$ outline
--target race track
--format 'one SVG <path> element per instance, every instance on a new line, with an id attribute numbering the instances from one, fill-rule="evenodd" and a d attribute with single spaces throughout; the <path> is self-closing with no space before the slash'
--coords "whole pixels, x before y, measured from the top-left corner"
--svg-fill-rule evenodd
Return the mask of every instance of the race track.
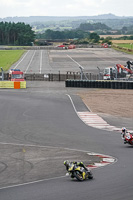
<path id="1" fill-rule="evenodd" d="M 0 158 L 0 200 L 53 200 L 57 199 L 62 200 L 89 200 L 133 200 L 132 171 L 133 161 L 132 156 L 133 146 L 124 145 L 119 132 L 102 130 L 90 127 L 80 119 L 75 111 L 86 111 L 86 107 L 76 94 L 78 89 L 69 89 L 65 88 L 65 83 L 62 87 L 56 83 L 39 83 L 39 86 L 34 82 L 28 82 L 26 90 L 16 90 L 0 89 Z M 76 50 L 51 51 L 37 50 L 28 51 L 23 56 L 13 67 L 18 68 L 28 73 L 46 73 L 50 71 L 54 72 L 59 71 L 65 72 L 70 69 L 76 71 L 78 67 L 76 62 L 85 67 L 86 70 L 91 70 L 96 72 L 98 66 L 102 68 L 111 64 L 125 62 L 129 59 L 130 61 L 132 56 L 116 52 L 110 49 L 85 49 Z M 93 152 L 113 156 L 117 162 L 100 168 L 93 169 L 94 179 L 82 182 L 75 181 L 65 176 L 66 171 L 62 161 L 67 159 L 72 160 L 83 160 L 87 164 L 92 160 L 97 158 L 92 158 L 87 156 L 87 152 Z M 67 94 L 69 94 L 72 99 L 76 109 L 75 110 Z M 73 57 L 70 60 L 69 56 Z"/>
<path id="2" fill-rule="evenodd" d="M 127 60 L 132 60 L 132 56 L 130 55 L 125 54 L 121 52 L 116 52 L 116 51 L 112 49 L 98 48 L 85 48 L 87 49 L 83 49 L 61 50 L 30 50 L 26 52 L 18 62 L 13 64 L 14 65 L 10 68 L 20 69 L 26 73 L 35 73 L 40 74 L 55 73 L 59 73 L 59 71 L 63 74 L 67 72 L 79 72 L 79 66 L 82 66 L 87 73 L 93 73 L 98 74 L 98 68 L 96 67 L 99 67 L 101 71 L 106 67 L 111 66 L 116 66 L 114 65 L 119 64 L 126 65 Z"/>
<path id="3" fill-rule="evenodd" d="M 133 195 L 132 178 L 132 169 L 133 161 L 131 158 L 133 148 L 122 143 L 119 132 L 114 132 L 104 131 L 87 126 L 81 121 L 75 112 L 69 98 L 66 94 L 66 90 L 60 92 L 55 90 L 52 95 L 50 91 L 43 89 L 40 91 L 33 90 L 23 91 L 1 91 L 0 102 L 1 100 L 0 108 L 1 112 L 0 117 L 0 138 L 1 144 L 7 144 L 8 148 L 11 146 L 6 143 L 17 145 L 22 149 L 21 144 L 34 145 L 35 158 L 38 154 L 37 163 L 36 164 L 43 161 L 44 169 L 44 173 L 42 170 L 42 174 L 45 174 L 46 164 L 47 164 L 46 160 L 43 160 L 43 155 L 39 156 L 38 146 L 42 147 L 54 147 L 59 148 L 77 149 L 83 151 L 90 152 L 90 151 L 113 156 L 118 159 L 116 163 L 102 168 L 93 169 L 94 178 L 95 179 L 83 182 L 73 181 L 68 177 L 64 177 L 66 172 L 63 164 L 63 160 L 70 157 L 70 160 L 74 158 L 70 153 L 63 158 L 63 152 L 60 156 L 60 160 L 56 163 L 56 158 L 49 163 L 49 167 L 47 173 L 49 172 L 49 177 L 41 175 L 43 176 L 39 178 L 45 181 L 35 182 L 30 184 L 9 187 L 5 185 L 5 188 L 1 187 L 0 192 L 0 196 L 2 200 L 38 200 L 45 200 L 63 199 L 78 200 L 82 199 L 89 200 L 98 199 L 107 200 L 126 199 L 131 200 Z M 35 167 L 28 168 L 26 161 L 23 166 L 30 169 L 21 175 L 21 180 L 25 180 L 31 174 Z M 83 105 L 75 96 L 74 100 L 74 104 L 77 105 L 78 110 L 83 109 Z M 16 159 L 19 151 L 14 149 L 10 157 Z M 1 177 L 7 172 L 9 165 L 5 171 L 6 172 L 1 172 Z M 14 178 L 14 183 L 8 185 L 16 185 L 17 180 Z M 34 163 L 34 156 L 32 155 L 31 163 Z M 20 173 L 20 167 L 17 168 L 16 173 Z M 82 159 L 82 157 L 79 152 L 79 159 Z M 55 157 L 59 157 L 58 153 Z M 25 155 L 25 159 L 29 159 Z M 6 147 L 3 148 L 7 151 Z M 24 146 L 27 152 L 26 146 Z M 9 175 L 7 179 L 8 182 Z"/>

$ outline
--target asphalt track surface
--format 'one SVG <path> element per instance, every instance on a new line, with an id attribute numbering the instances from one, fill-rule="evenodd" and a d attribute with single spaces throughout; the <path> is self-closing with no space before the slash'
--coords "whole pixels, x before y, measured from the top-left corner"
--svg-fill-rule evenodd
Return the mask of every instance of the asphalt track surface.
<path id="1" fill-rule="evenodd" d="M 133 200 L 133 186 L 132 182 L 133 176 L 133 163 L 132 154 L 133 148 L 132 146 L 124 145 L 118 132 L 110 132 L 92 128 L 84 124 L 78 117 L 74 110 L 69 98 L 68 97 L 66 88 L 57 88 L 53 86 L 52 89 L 44 86 L 45 87 L 38 90 L 35 87 L 27 88 L 27 90 L 0 90 L 0 97 L 0 140 L 1 144 L 9 145 L 7 143 L 16 145 L 21 144 L 34 145 L 38 152 L 38 146 L 46 147 L 45 146 L 60 148 L 76 149 L 87 152 L 89 151 L 109 155 L 114 157 L 118 160 L 114 164 L 93 170 L 94 178 L 95 179 L 82 182 L 72 180 L 68 177 L 64 177 L 65 171 L 63 164 L 61 174 L 56 169 L 56 162 L 53 162 L 51 167 L 49 164 L 49 172 L 52 177 L 42 177 L 43 181 L 25 184 L 2 188 L 0 190 L 0 200 L 50 200 L 60 199 L 69 200 L 77 200 L 86 199 L 95 200 L 99 199 L 106 200 Z M 81 110 L 85 109 L 81 101 L 72 94 L 74 92 L 69 90 L 69 94 L 73 99 L 76 109 Z M 7 152 L 3 149 L 3 154 Z M 64 158 L 62 156 L 62 163 Z M 45 170 L 45 164 L 44 166 L 44 172 Z M 20 170 L 18 166 L 18 171 Z M 2 177 L 3 172 L 1 172 Z M 26 175 L 28 176 L 28 171 Z"/>
<path id="2" fill-rule="evenodd" d="M 80 199 L 91 200 L 133 200 L 133 186 L 132 182 L 133 176 L 133 171 L 132 146 L 124 145 L 120 137 L 120 133 L 105 131 L 93 128 L 86 125 L 80 120 L 75 111 L 67 94 L 71 96 L 78 111 L 84 111 L 85 107 L 81 101 L 75 95 L 75 90 L 56 86 L 57 83 L 52 83 L 52 87 L 40 82 L 40 87 L 34 82 L 25 90 L 0 90 L 0 151 L 1 155 L 0 168 L 1 181 L 3 180 L 0 191 L 0 200 L 53 200 L 57 199 L 62 200 L 82 200 Z M 28 73 L 44 73 L 55 72 L 78 71 L 79 64 L 91 72 L 97 72 L 97 65 L 101 68 L 118 63 L 125 64 L 127 60 L 132 60 L 131 55 L 117 52 L 111 49 L 91 49 L 79 49 L 67 51 L 53 50 L 47 51 L 41 50 L 33 51 L 35 50 L 27 51 L 19 61 L 12 66 L 12 68 L 18 68 Z M 87 159 L 83 157 L 83 152 L 94 152 L 109 155 L 114 157 L 118 160 L 114 164 L 99 168 L 93 170 L 94 179 L 82 182 L 75 181 L 65 176 L 66 171 L 62 163 L 64 159 Z M 79 152 L 72 154 L 71 149 L 79 150 Z M 51 149 L 50 154 L 46 152 L 49 147 Z M 32 179 L 37 173 L 38 179 Z M 16 167 L 13 171 L 14 163 L 16 163 Z M 38 168 L 33 168 L 35 163 Z M 12 179 L 12 185 L 8 180 Z M 58 154 L 56 154 L 58 148 Z M 38 170 L 40 173 L 38 176 Z M 30 180 L 29 184 L 27 180 Z M 28 184 L 22 184 L 26 182 Z M 68 153 L 64 150 L 66 149 Z"/>
<path id="3" fill-rule="evenodd" d="M 112 66 L 116 66 L 114 65 L 119 64 L 126 65 L 127 60 L 132 60 L 132 56 L 121 52 L 118 52 L 110 48 L 109 49 L 105 48 L 89 48 L 83 49 L 78 48 L 80 49 L 64 50 L 29 50 L 25 52 L 25 53 L 18 62 L 14 63 L 12 67 L 10 68 L 20 69 L 26 73 L 35 73 L 40 74 L 55 73 L 59 73 L 59 71 L 63 74 L 67 72 L 67 71 L 76 72 L 80 72 L 79 67 L 80 66 L 84 67 L 84 71 L 88 73 L 94 73 L 98 74 L 98 66 L 102 72 L 105 67 Z"/>

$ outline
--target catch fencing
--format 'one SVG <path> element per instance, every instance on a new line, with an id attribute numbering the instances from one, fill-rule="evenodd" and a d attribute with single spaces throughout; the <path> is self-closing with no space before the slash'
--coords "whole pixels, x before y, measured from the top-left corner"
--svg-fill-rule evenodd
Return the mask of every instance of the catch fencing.
<path id="1" fill-rule="evenodd" d="M 69 72 L 65 74 L 63 74 L 59 72 L 58 74 L 51 73 L 43 74 L 25 74 L 25 78 L 26 80 L 35 81 L 66 81 L 68 79 L 79 80 L 81 77 L 80 73 Z M 99 79 L 99 75 L 90 73 L 86 75 L 89 81 L 90 80 L 97 80 Z"/>
<path id="2" fill-rule="evenodd" d="M 31 73 L 27 74 L 29 73 L 24 74 L 24 77 L 26 81 L 66 81 L 67 79 L 78 80 L 81 78 L 81 74 L 79 72 L 75 73 L 77 72 L 68 72 L 65 74 L 60 73 L 60 70 L 59 73 L 47 73 L 43 74 Z M 86 74 L 86 75 L 89 81 L 90 80 L 97 80 L 99 79 L 99 75 L 97 74 L 90 73 Z M 8 80 L 9 76 L 9 73 L 4 73 L 4 80 Z M 2 80 L 2 73 L 0 73 L 0 80 Z"/>

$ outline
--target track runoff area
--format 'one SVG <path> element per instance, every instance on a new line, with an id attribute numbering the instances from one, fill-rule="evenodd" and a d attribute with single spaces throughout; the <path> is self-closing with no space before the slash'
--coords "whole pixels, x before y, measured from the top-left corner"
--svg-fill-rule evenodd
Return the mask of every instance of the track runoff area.
<path id="1" fill-rule="evenodd" d="M 65 74 L 68 72 L 80 72 L 80 67 L 82 67 L 86 73 L 98 74 L 100 69 L 101 71 L 105 68 L 109 66 L 114 66 L 118 63 L 125 65 L 128 60 L 132 60 L 132 56 L 130 55 L 124 55 L 123 57 L 123 54 L 114 50 L 110 48 L 89 48 L 83 49 L 77 48 L 79 49 L 62 50 L 64 49 L 58 50 L 28 50 L 21 58 L 18 62 L 14 63 L 11 67 L 13 69 L 19 69 L 25 73 L 29 73 L 27 74 L 34 73 L 38 74 L 57 73 Z"/>

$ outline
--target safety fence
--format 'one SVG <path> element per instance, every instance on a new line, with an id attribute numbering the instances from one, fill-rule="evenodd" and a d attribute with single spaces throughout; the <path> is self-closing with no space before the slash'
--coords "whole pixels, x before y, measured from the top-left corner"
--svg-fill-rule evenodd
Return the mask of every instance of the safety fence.
<path id="1" fill-rule="evenodd" d="M 80 73 L 69 72 L 65 74 L 63 74 L 59 72 L 60 73 L 54 74 L 55 73 L 39 74 L 25 74 L 25 79 L 31 81 L 67 81 L 65 80 L 70 79 L 79 80 L 81 77 Z M 99 75 L 90 73 L 88 74 L 86 74 L 86 75 L 89 81 L 90 80 L 97 80 L 99 79 Z"/>
<path id="2" fill-rule="evenodd" d="M 92 80 L 66 80 L 65 84 L 67 88 L 68 87 L 72 87 L 85 88 L 103 88 L 118 89 L 133 89 L 133 81 L 108 81 Z"/>
<path id="3" fill-rule="evenodd" d="M 67 47 L 68 45 L 65 46 L 65 45 L 61 47 L 52 45 L 48 45 L 50 46 L 22 46 L 18 47 L 20 46 L 17 47 L 13 46 L 15 47 L 11 46 L 0 46 L 0 50 L 23 50 L 21 49 L 30 50 L 65 50 L 69 49 Z M 75 45 L 75 48 L 102 48 L 102 46 L 98 44 L 83 44 L 79 45 Z"/>
<path id="4" fill-rule="evenodd" d="M 66 81 L 67 79 L 71 79 L 78 80 L 82 77 L 81 76 L 79 72 L 68 72 L 64 74 L 63 75 L 60 71 L 57 73 L 47 73 L 43 74 L 33 73 L 25 73 L 24 76 L 26 81 Z M 99 79 L 99 75 L 97 74 L 90 73 L 86 73 L 86 78 L 87 76 L 88 80 L 97 80 Z M 8 80 L 9 78 L 9 73 L 4 73 L 4 80 Z M 0 73 L 0 80 L 2 80 L 2 73 Z"/>

